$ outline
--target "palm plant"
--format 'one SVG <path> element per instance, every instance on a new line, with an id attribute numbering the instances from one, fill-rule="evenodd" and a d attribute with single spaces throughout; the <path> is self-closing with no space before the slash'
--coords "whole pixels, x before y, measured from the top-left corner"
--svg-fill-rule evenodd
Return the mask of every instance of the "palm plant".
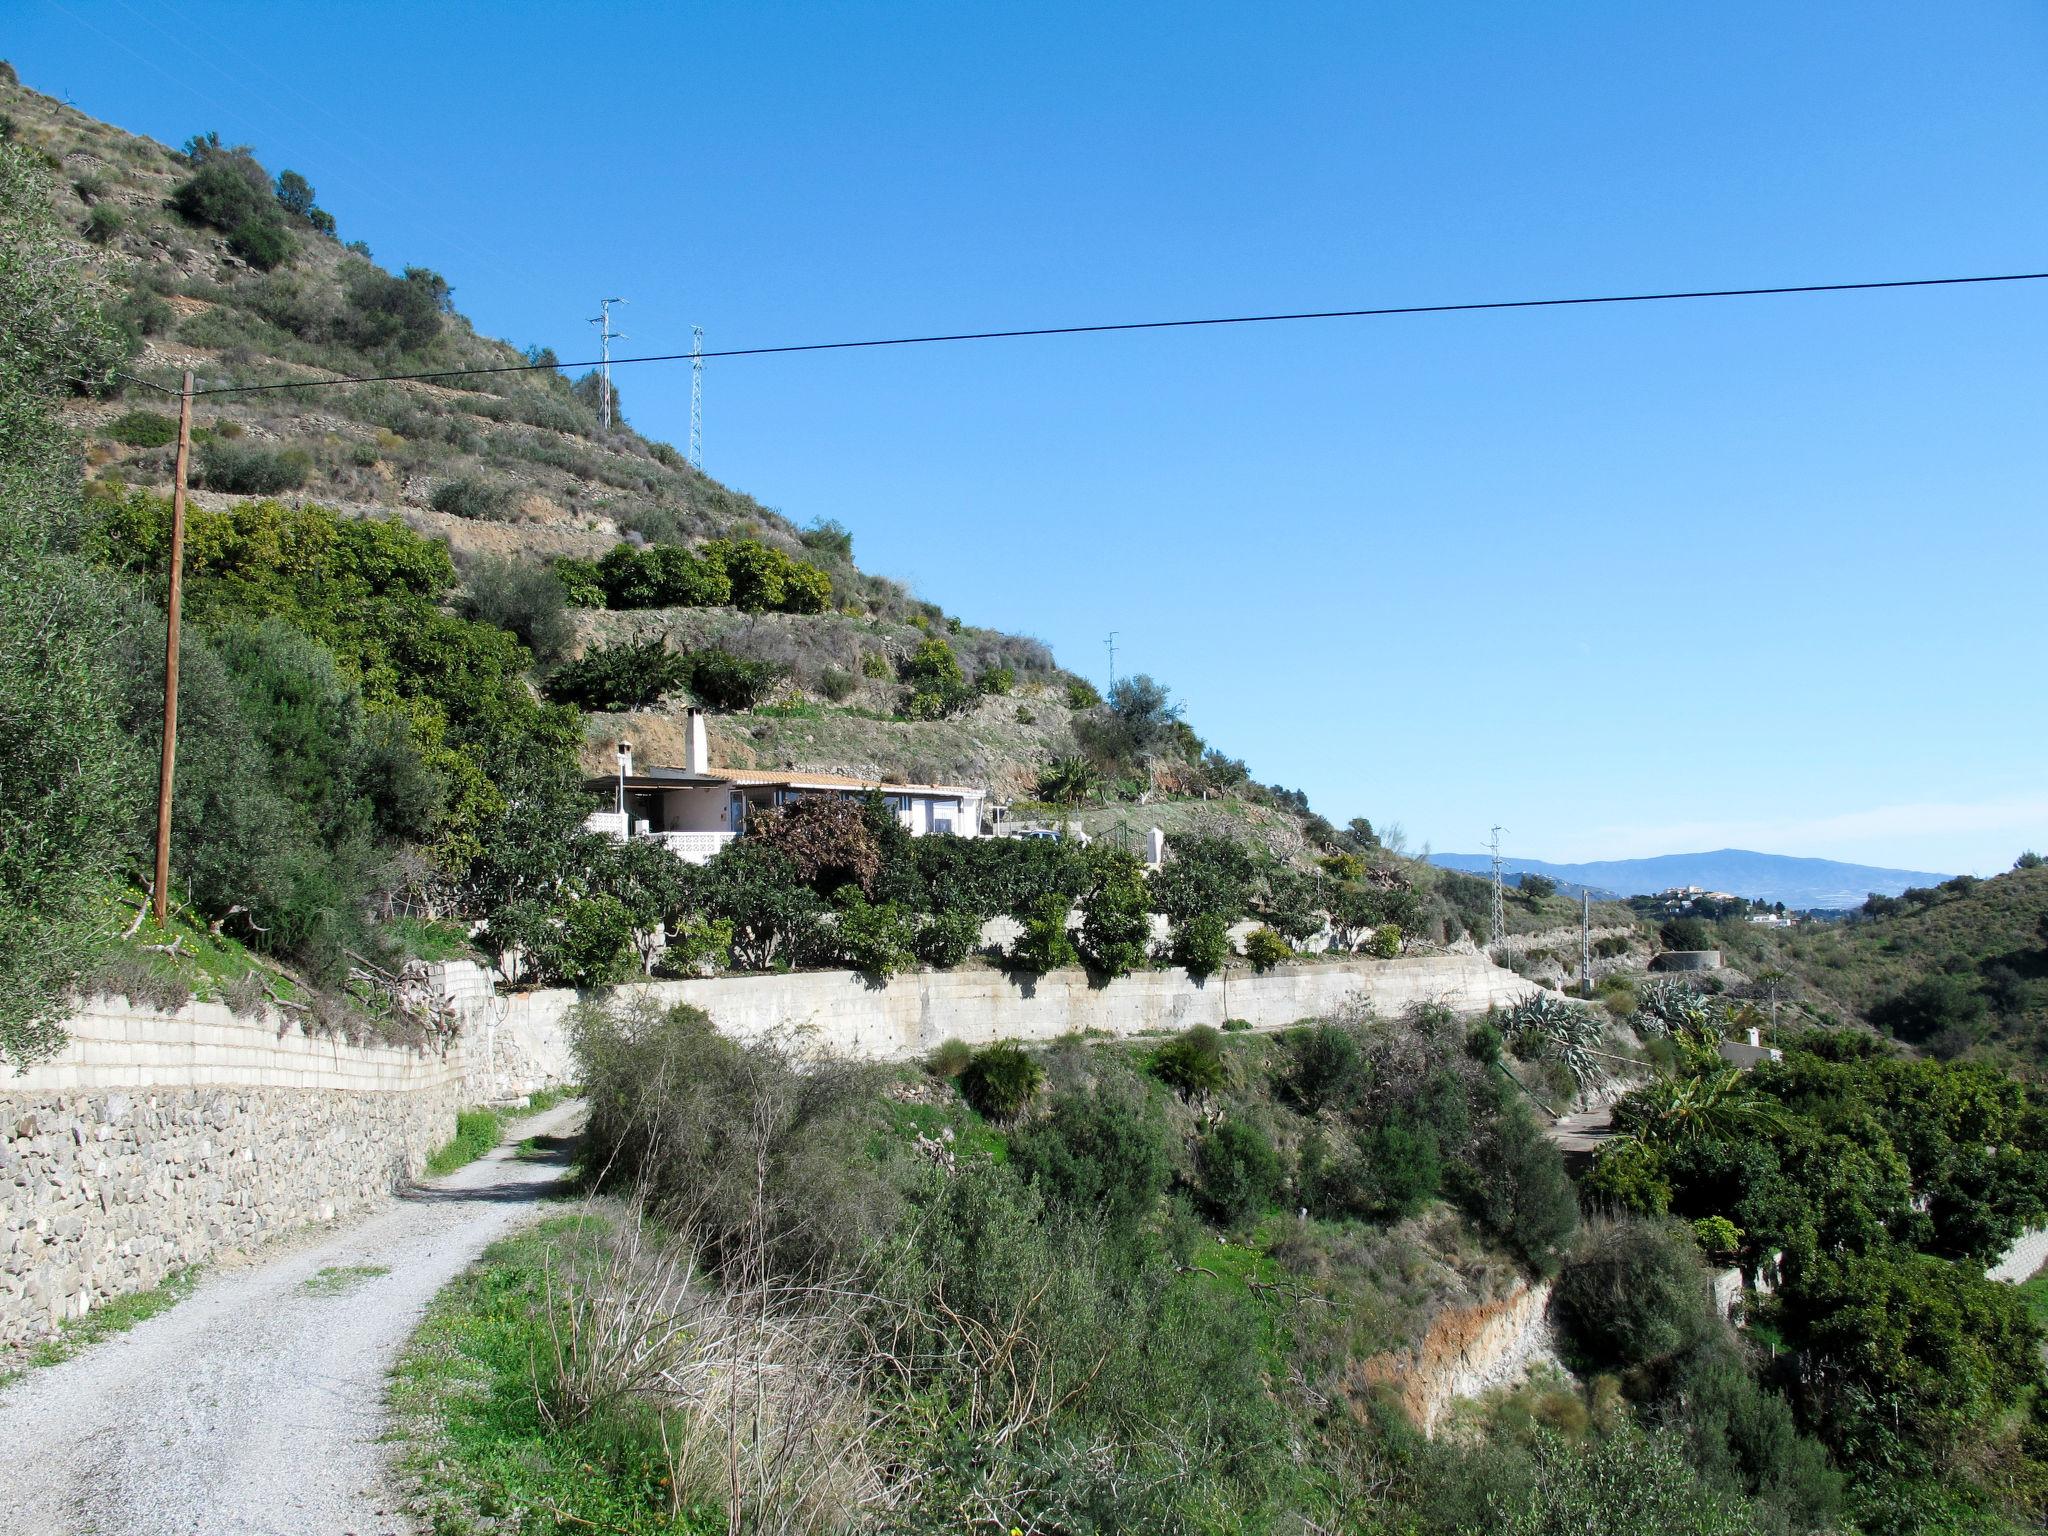
<path id="1" fill-rule="evenodd" d="M 1729 1140 L 1746 1133 L 1765 1133 L 1783 1125 L 1783 1107 L 1747 1087 L 1743 1072 L 1731 1066 L 1709 1072 L 1661 1078 L 1628 1095 L 1614 1109 L 1615 1129 L 1651 1147 L 1676 1148 L 1704 1140 Z"/>

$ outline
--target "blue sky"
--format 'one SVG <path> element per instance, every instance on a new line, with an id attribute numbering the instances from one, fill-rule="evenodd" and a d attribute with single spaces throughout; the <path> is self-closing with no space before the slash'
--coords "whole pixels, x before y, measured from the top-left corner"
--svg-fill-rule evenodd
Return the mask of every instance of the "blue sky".
<path id="1" fill-rule="evenodd" d="M 1298 325 L 714 363 L 706 380 L 706 468 L 801 521 L 834 516 L 855 530 L 858 557 L 972 621 L 1035 633 L 1100 680 L 1114 629 L 1121 666 L 1167 680 L 1207 738 L 1339 820 L 1361 813 L 1444 850 L 1473 850 L 1497 821 L 1516 855 L 1581 860 L 1730 845 L 1987 874 L 2048 837 L 2043 403 L 2048 283 L 1967 290 Z M 17 0 L 0 43 L 28 84 L 171 144 L 209 127 L 309 176 L 343 228 L 386 262 L 438 268 L 483 331 L 588 357 L 597 298 L 624 294 L 625 350 L 685 351 L 694 321 L 714 347 L 1199 314 L 2048 269 L 2048 12 L 2033 4 L 1274 6 L 1031 5 L 350 6 Z M 687 436 L 687 369 L 621 370 L 627 416 L 654 437 Z"/>

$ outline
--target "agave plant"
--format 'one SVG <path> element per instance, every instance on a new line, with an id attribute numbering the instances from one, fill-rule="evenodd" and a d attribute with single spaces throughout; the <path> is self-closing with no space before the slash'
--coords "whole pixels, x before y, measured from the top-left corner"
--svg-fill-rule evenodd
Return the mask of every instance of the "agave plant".
<path id="1" fill-rule="evenodd" d="M 1712 1031 L 1715 1021 L 1715 1006 L 1706 995 L 1680 981 L 1666 979 L 1647 983 L 1637 991 L 1637 1010 L 1632 1022 L 1638 1034 L 1648 1039 L 1669 1034 L 1704 1034 Z"/>
<path id="2" fill-rule="evenodd" d="M 1593 1055 L 1605 1033 L 1605 1024 L 1588 1010 L 1581 1009 L 1548 992 L 1539 992 L 1508 1009 L 1501 1022 L 1502 1038 L 1518 1056 L 1555 1060 L 1569 1072 L 1579 1090 L 1605 1076 Z"/>

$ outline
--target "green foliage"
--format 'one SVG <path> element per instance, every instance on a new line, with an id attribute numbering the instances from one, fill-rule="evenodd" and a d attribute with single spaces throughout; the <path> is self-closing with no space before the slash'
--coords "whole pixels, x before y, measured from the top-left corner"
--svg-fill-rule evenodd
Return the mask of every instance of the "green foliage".
<path id="1" fill-rule="evenodd" d="M 0 1061 L 22 1064 L 59 1048 L 69 992 L 99 947 L 102 893 L 120 863 L 121 808 L 138 798 L 145 765 L 117 718 L 123 678 L 111 649 L 128 622 L 110 586 L 72 552 L 81 519 L 79 458 L 56 412 L 75 379 L 100 379 L 119 359 L 118 339 L 97 307 L 51 211 L 51 180 L 24 148 L 0 142 L 0 375 L 0 635 L 0 933 Z"/>
<path id="2" fill-rule="evenodd" d="M 974 913 L 963 909 L 951 908 L 925 914 L 915 933 L 913 947 L 919 961 L 938 969 L 951 969 L 963 963 L 981 942 L 981 921 Z"/>
<path id="3" fill-rule="evenodd" d="M 836 703 L 842 703 L 854 693 L 858 686 L 857 680 L 849 673 L 837 667 L 827 666 L 820 670 L 818 682 L 819 691 L 829 700 Z"/>
<path id="4" fill-rule="evenodd" d="M 971 1106 L 987 1119 L 1003 1124 L 1015 1120 L 1030 1103 L 1045 1080 L 1042 1066 L 1019 1046 L 1010 1042 L 998 1042 L 975 1051 L 959 1079 L 961 1092 Z"/>
<path id="5" fill-rule="evenodd" d="M 974 683 L 974 691 L 981 696 L 1003 696 L 1009 694 L 1015 686 L 1015 674 L 1012 668 L 1005 666 L 993 666 L 984 669 L 977 674 Z"/>
<path id="6" fill-rule="evenodd" d="M 1243 942 L 1244 955 L 1257 971 L 1263 972 L 1295 958 L 1293 947 L 1286 938 L 1269 926 L 1262 925 L 1247 935 Z"/>
<path id="7" fill-rule="evenodd" d="M 1010 959 L 1016 968 L 1035 975 L 1078 964 L 1080 958 L 1070 937 L 1067 922 L 1070 906 L 1069 897 L 1049 892 L 1022 905 L 1017 914 L 1023 930 L 1013 944 Z"/>
<path id="8" fill-rule="evenodd" d="M 942 1079 L 956 1078 L 965 1071 L 973 1056 L 973 1049 L 955 1036 L 946 1040 L 932 1050 L 925 1062 L 925 1070 L 934 1077 Z"/>
<path id="9" fill-rule="evenodd" d="M 1374 958 L 1385 960 L 1396 958 L 1402 952 L 1403 934 L 1399 924 L 1384 921 L 1374 931 L 1369 952 Z"/>
<path id="10" fill-rule="evenodd" d="M 826 519 L 815 522 L 800 532 L 799 540 L 807 550 L 827 558 L 850 563 L 853 557 L 853 535 L 844 525 L 835 520 Z"/>
<path id="11" fill-rule="evenodd" d="M 1045 800 L 1071 808 L 1097 795 L 1101 787 L 1100 776 L 1085 758 L 1069 754 L 1055 757 L 1039 775 L 1036 786 L 1037 793 Z"/>
<path id="12" fill-rule="evenodd" d="M 931 636 L 924 639 L 899 669 L 901 678 L 911 688 L 905 710 L 914 719 L 938 719 L 960 712 L 973 702 L 975 692 L 967 683 L 951 646 L 942 638 Z"/>
<path id="13" fill-rule="evenodd" d="M 457 606 L 463 617 L 514 633 L 542 665 L 553 662 L 565 652 L 574 639 L 574 625 L 568 614 L 563 584 L 551 569 L 522 560 L 485 556 L 470 564 L 463 572 L 463 590 Z"/>
<path id="14" fill-rule="evenodd" d="M 1704 1483 L 1686 1459 L 1684 1443 L 1678 1435 L 1626 1428 L 1577 1444 L 1546 1430 L 1536 1434 L 1525 1471 L 1518 1465 L 1504 1478 L 1500 1457 L 1480 1461 L 1487 1475 L 1478 1492 L 1483 1512 L 1468 1527 L 1498 1536 L 1620 1536 L 1653 1531 L 1663 1536 L 1763 1536 L 1769 1527 L 1739 1501 Z"/>
<path id="15" fill-rule="evenodd" d="M 1544 1274 L 1554 1273 L 1563 1260 L 1567 1244 L 1578 1224 L 1578 1203 L 1557 1150 L 1540 1133 L 1526 1111 L 1516 1106 L 1500 1113 L 1468 1158 L 1456 1182 L 1459 1198 L 1474 1219 L 1509 1245 L 1532 1269 Z"/>
<path id="16" fill-rule="evenodd" d="M 503 520 L 510 511 L 514 492 L 509 485 L 474 477 L 457 477 L 436 485 L 430 497 L 430 503 L 437 512 L 472 520 L 489 521 Z"/>
<path id="17" fill-rule="evenodd" d="M 400 277 L 384 273 L 366 262 L 353 266 L 346 280 L 346 307 L 338 327 L 340 339 L 363 352 L 393 357 L 421 351 L 441 336 L 445 316 L 451 312 L 451 289 L 444 279 L 429 269 L 408 266 Z"/>
<path id="18" fill-rule="evenodd" d="M 91 209 L 85 222 L 85 235 L 95 244 L 105 245 L 121 232 L 126 222 L 119 209 L 110 204 L 100 203 Z"/>
<path id="19" fill-rule="evenodd" d="M 199 163 L 194 175 L 174 189 L 169 205 L 190 224 L 212 227 L 228 235 L 229 248 L 259 270 L 269 270 L 291 259 L 295 246 L 284 227 L 268 176 L 246 148 L 215 149 Z"/>
<path id="20" fill-rule="evenodd" d="M 582 608 L 601 608 L 606 606 L 607 594 L 598 562 L 570 557 L 557 557 L 550 566 L 560 584 L 566 601 L 572 606 Z"/>
<path id="21" fill-rule="evenodd" d="M 1279 1084 L 1287 1099 L 1309 1112 L 1356 1109 L 1372 1086 L 1372 1075 L 1360 1029 L 1347 1023 L 1324 1021 L 1289 1031 L 1283 1038 L 1285 1056 Z"/>
<path id="22" fill-rule="evenodd" d="M 1108 1243 L 1118 1249 L 1128 1244 L 1157 1208 L 1171 1175 L 1165 1120 L 1140 1085 L 1126 1077 L 1110 1076 L 1085 1089 L 1068 1089 L 1054 1095 L 1045 1115 L 1010 1138 L 1010 1165 L 1035 1184 L 1050 1206 L 1102 1222 Z"/>
<path id="23" fill-rule="evenodd" d="M 177 437 L 178 421 L 174 416 L 137 409 L 125 412 L 102 429 L 105 435 L 118 442 L 137 447 L 159 447 L 174 443 Z"/>
<path id="24" fill-rule="evenodd" d="M 1716 947 L 1715 931 L 1711 925 L 1698 917 L 1681 917 L 1666 922 L 1660 926 L 1659 936 L 1663 949 L 1678 951 L 1712 949 Z"/>
<path id="25" fill-rule="evenodd" d="M 1226 837 L 1195 836 L 1173 840 L 1162 868 L 1150 880 L 1152 907 L 1178 923 L 1202 913 L 1220 917 L 1226 926 L 1244 916 L 1256 867 L 1247 847 Z"/>
<path id="26" fill-rule="evenodd" d="M 745 539 L 714 541 L 693 552 L 673 544 L 655 544 L 640 548 L 621 543 L 596 563 L 607 606 L 618 610 L 657 607 L 734 605 L 750 612 L 820 613 L 831 607 L 831 580 L 823 571 L 776 548 Z"/>
<path id="27" fill-rule="evenodd" d="M 1583 1371 L 1623 1372 L 1669 1360 L 1700 1342 L 1713 1324 L 1707 1281 L 1695 1246 L 1685 1228 L 1669 1222 L 1623 1221 L 1587 1231 L 1552 1284 L 1553 1312 Z"/>
<path id="28" fill-rule="evenodd" d="M 1066 701 L 1069 709 L 1077 712 L 1095 709 L 1102 704 L 1101 696 L 1091 683 L 1082 678 L 1070 678 L 1066 686 Z"/>
<path id="29" fill-rule="evenodd" d="M 1171 960 L 1196 978 L 1205 978 L 1224 970 L 1232 954 L 1226 920 L 1219 914 L 1211 912 L 1195 914 L 1177 923 L 1172 931 Z"/>
<path id="30" fill-rule="evenodd" d="M 852 969 L 880 978 L 908 969 L 915 963 L 916 925 L 910 917 L 892 903 L 871 904 L 854 884 L 841 886 L 834 901 L 838 917 L 833 929 L 835 947 L 839 958 Z"/>
<path id="31" fill-rule="evenodd" d="M 311 470 L 311 458 L 304 450 L 295 448 L 273 449 L 255 443 L 216 438 L 201 445 L 198 454 L 197 481 L 210 490 L 249 495 L 269 495 L 303 486 Z"/>
<path id="32" fill-rule="evenodd" d="M 1225 1119 L 1199 1141 L 1196 1148 L 1194 1190 L 1200 1205 L 1215 1220 L 1228 1228 L 1244 1225 L 1271 1207 L 1279 1188 L 1282 1166 L 1269 1138 L 1256 1126 L 1238 1119 Z"/>
<path id="33" fill-rule="evenodd" d="M 754 971 L 794 963 L 814 948 L 824 903 L 800 878 L 789 858 L 763 838 L 749 836 L 730 843 L 707 865 L 703 898 L 707 915 L 726 921 L 732 928 L 732 954 L 737 965 Z"/>
<path id="34" fill-rule="evenodd" d="M 1082 957 L 1092 969 L 1114 978 L 1144 967 L 1147 962 L 1150 930 L 1149 903 L 1144 866 L 1135 856 L 1113 848 L 1091 849 L 1094 878 L 1079 902 L 1082 916 L 1078 946 Z"/>
<path id="35" fill-rule="evenodd" d="M 1585 1194 L 1591 1199 L 1639 1216 L 1658 1217 L 1668 1213 L 1674 1193 L 1665 1171 L 1663 1155 L 1653 1147 L 1631 1136 L 1611 1141 L 1600 1149 L 1581 1186 Z"/>
<path id="36" fill-rule="evenodd" d="M 1228 1075 L 1224 1058 L 1220 1031 L 1198 1024 L 1156 1047 L 1146 1064 L 1149 1072 L 1184 1097 L 1195 1098 L 1215 1092 L 1224 1086 Z"/>
<path id="37" fill-rule="evenodd" d="M 431 1155 L 426 1166 L 427 1175 L 438 1177 L 454 1172 L 495 1149 L 503 1138 L 504 1119 L 491 1108 L 477 1108 L 458 1112 L 454 1137 Z"/>
<path id="38" fill-rule="evenodd" d="M 724 712 L 750 710 L 772 694 L 785 675 L 783 667 L 768 662 L 743 658 L 717 645 L 689 653 L 687 683 L 693 699 L 708 708 Z"/>
<path id="39" fill-rule="evenodd" d="M 274 184 L 274 196 L 281 209 L 288 215 L 301 218 L 307 218 L 315 210 L 315 192 L 308 180 L 298 172 L 288 169 L 279 173 Z"/>
<path id="40" fill-rule="evenodd" d="M 661 638 L 646 641 L 593 646 L 576 660 L 559 668 L 546 682 L 548 699 L 588 711 L 621 711 L 648 707 L 683 687 L 693 674 L 689 659 L 669 650 Z"/>

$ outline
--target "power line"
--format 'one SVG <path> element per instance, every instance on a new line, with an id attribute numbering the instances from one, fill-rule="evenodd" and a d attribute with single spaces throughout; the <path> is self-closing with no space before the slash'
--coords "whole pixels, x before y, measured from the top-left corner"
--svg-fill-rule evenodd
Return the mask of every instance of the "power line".
<path id="1" fill-rule="evenodd" d="M 2027 282 L 2048 279 L 2048 271 L 2004 274 L 1468 302 L 1072 325 L 795 344 L 605 359 L 573 363 L 522 363 L 377 376 L 351 376 L 250 385 L 224 385 L 194 392 L 200 396 L 389 382 L 414 382 L 593 367 L 751 357 L 938 344 L 1296 322 L 1776 296 L 1789 296 Z"/>

